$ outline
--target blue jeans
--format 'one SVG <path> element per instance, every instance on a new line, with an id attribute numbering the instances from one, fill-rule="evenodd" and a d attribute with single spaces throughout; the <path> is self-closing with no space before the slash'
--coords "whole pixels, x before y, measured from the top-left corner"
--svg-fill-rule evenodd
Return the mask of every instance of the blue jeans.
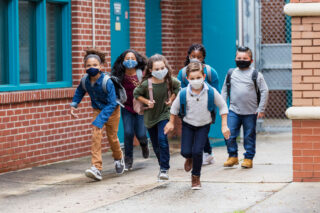
<path id="1" fill-rule="evenodd" d="M 236 139 L 239 135 L 241 125 L 243 125 L 244 135 L 244 147 L 246 151 L 244 155 L 246 159 L 253 159 L 255 155 L 256 149 L 256 128 L 257 114 L 244 115 L 240 115 L 233 112 L 234 111 L 229 111 L 227 122 L 228 122 L 228 126 L 230 130 L 231 134 L 230 138 L 226 141 L 227 148 L 229 155 L 229 157 L 237 157 L 238 155 L 238 148 L 237 144 Z"/>
<path id="2" fill-rule="evenodd" d="M 208 138 L 208 134 L 210 130 L 210 124 L 204 126 L 198 127 L 193 126 L 184 122 L 182 124 L 181 153 L 181 155 L 186 158 L 192 158 L 193 164 L 192 174 L 196 176 L 200 176 L 202 164 L 202 159 L 203 155 L 204 147 L 207 142 Z"/>
<path id="3" fill-rule="evenodd" d="M 164 128 L 165 126 L 168 122 L 168 120 L 162 120 L 152 127 L 148 129 L 154 152 L 156 155 L 160 166 L 160 170 L 167 170 L 170 168 L 169 164 L 170 158 L 169 147 L 167 135 L 164 134 Z"/>
<path id="4" fill-rule="evenodd" d="M 212 148 L 211 147 L 209 138 L 207 138 L 207 141 L 204 148 L 204 152 L 207 153 L 211 155 L 212 153 Z"/>
<path id="5" fill-rule="evenodd" d="M 144 120 L 143 115 L 139 115 L 135 113 L 132 113 L 124 108 L 121 108 L 121 113 L 123 121 L 124 134 L 124 138 L 125 156 L 129 158 L 133 158 L 133 147 L 134 135 L 137 135 L 136 136 L 139 141 L 141 146 L 145 146 L 149 144 L 148 143 L 146 132 L 147 130 L 144 124 Z"/>

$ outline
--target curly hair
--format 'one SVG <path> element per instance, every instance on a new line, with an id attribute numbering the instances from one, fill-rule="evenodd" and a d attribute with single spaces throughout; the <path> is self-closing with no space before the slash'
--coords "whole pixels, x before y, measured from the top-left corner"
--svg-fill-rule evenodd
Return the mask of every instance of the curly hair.
<path id="1" fill-rule="evenodd" d="M 187 66 L 190 62 L 190 58 L 189 60 L 190 54 L 194 51 L 198 51 L 202 52 L 203 56 L 203 60 L 202 63 L 205 64 L 205 61 L 204 60 L 206 56 L 206 52 L 205 47 L 201 44 L 193 44 L 189 47 L 187 57 L 186 55 L 185 66 Z"/>
<path id="2" fill-rule="evenodd" d="M 147 80 L 152 77 L 152 73 L 153 63 L 159 61 L 163 61 L 165 65 L 165 66 L 168 70 L 168 72 L 166 76 L 165 77 L 165 81 L 168 83 L 169 89 L 172 95 L 173 91 L 172 79 L 171 77 L 172 73 L 172 69 L 169 64 L 167 60 L 164 56 L 159 54 L 154 54 L 156 55 L 151 56 L 148 60 L 146 72 L 144 77 L 142 81 L 142 82 L 146 80 Z"/>
<path id="3" fill-rule="evenodd" d="M 121 83 L 123 80 L 125 75 L 125 71 L 126 69 L 123 64 L 125 57 L 128 53 L 132 53 L 135 55 L 138 65 L 137 63 L 136 69 L 141 69 L 143 72 L 145 68 L 147 63 L 147 59 L 136 51 L 132 49 L 127 49 L 129 50 L 124 51 L 116 60 L 113 65 L 111 72 L 111 75 L 116 76 L 119 80 Z"/>
<path id="4" fill-rule="evenodd" d="M 97 55 L 100 59 L 101 60 L 101 64 L 104 64 L 105 62 L 105 53 L 104 53 L 101 51 L 97 49 L 87 49 L 86 51 L 85 49 L 84 63 L 86 63 L 86 57 L 91 54 Z"/>

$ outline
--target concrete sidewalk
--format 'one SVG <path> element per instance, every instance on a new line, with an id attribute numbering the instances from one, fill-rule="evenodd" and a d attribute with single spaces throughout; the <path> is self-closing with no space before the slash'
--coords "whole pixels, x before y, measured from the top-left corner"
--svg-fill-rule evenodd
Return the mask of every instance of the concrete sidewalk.
<path id="1" fill-rule="evenodd" d="M 150 158 L 146 160 L 142 159 L 139 148 L 136 148 L 135 155 L 134 170 L 119 176 L 114 173 L 113 163 L 110 152 L 104 155 L 103 181 L 97 182 L 92 181 L 84 176 L 84 170 L 91 166 L 89 157 L 0 175 L 0 212 L 133 212 L 181 212 L 185 213 L 194 212 L 320 212 L 320 183 L 291 183 L 292 175 L 291 136 L 287 134 L 280 134 L 271 136 L 259 136 L 257 144 L 257 153 L 254 163 L 254 168 L 248 170 L 242 169 L 238 166 L 233 168 L 223 168 L 222 164 L 227 159 L 226 147 L 214 148 L 216 164 L 203 167 L 201 177 L 203 189 L 198 191 L 190 191 L 190 175 L 183 170 L 184 159 L 180 156 L 177 149 L 171 149 L 176 153 L 171 155 L 170 182 L 157 182 L 157 176 L 159 168 L 153 152 Z M 240 145 L 240 151 L 242 159 L 243 149 Z"/>

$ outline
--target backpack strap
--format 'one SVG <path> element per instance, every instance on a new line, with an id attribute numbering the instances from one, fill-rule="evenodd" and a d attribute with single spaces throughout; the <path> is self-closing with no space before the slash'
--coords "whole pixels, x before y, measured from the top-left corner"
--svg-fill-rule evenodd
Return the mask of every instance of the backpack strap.
<path id="1" fill-rule="evenodd" d="M 141 69 L 137 69 L 136 72 L 137 77 L 139 82 L 143 81 L 142 80 L 143 74 Z"/>
<path id="2" fill-rule="evenodd" d="M 254 69 L 252 75 L 252 79 L 254 83 L 255 88 L 257 96 L 257 102 L 259 106 L 260 103 L 261 95 L 260 90 L 257 84 L 258 72 L 256 69 Z"/>
<path id="3" fill-rule="evenodd" d="M 86 79 L 88 76 L 87 72 L 82 78 L 81 81 L 82 88 L 87 92 L 86 86 L 85 83 Z"/>
<path id="4" fill-rule="evenodd" d="M 230 97 L 231 83 L 231 76 L 234 70 L 232 67 L 230 70 L 229 68 L 226 79 L 227 93 L 227 99 L 228 97 L 230 101 Z"/>
<path id="5" fill-rule="evenodd" d="M 215 110 L 214 97 L 214 90 L 209 84 L 208 87 L 209 88 L 208 91 L 208 110 L 211 112 Z"/>
<path id="6" fill-rule="evenodd" d="M 211 67 L 209 65 L 205 65 L 207 72 L 207 78 L 208 76 L 207 80 L 208 78 L 208 83 L 211 84 L 212 82 L 212 74 Z"/>
<path id="7" fill-rule="evenodd" d="M 186 114 L 186 101 L 187 91 L 187 87 L 183 88 L 180 91 L 179 100 L 180 98 L 180 108 L 179 115 L 182 119 Z"/>
<path id="8" fill-rule="evenodd" d="M 110 76 L 106 74 L 105 75 L 102 82 L 102 87 L 104 92 L 107 93 L 107 82 L 110 78 Z"/>
<path id="9" fill-rule="evenodd" d="M 182 67 L 182 80 L 184 84 L 186 84 L 185 80 L 186 82 L 186 65 L 183 69 Z"/>
<path id="10" fill-rule="evenodd" d="M 153 93 L 152 80 L 150 77 L 148 80 L 148 86 L 149 96 L 149 100 L 152 101 L 154 100 L 153 95 Z"/>

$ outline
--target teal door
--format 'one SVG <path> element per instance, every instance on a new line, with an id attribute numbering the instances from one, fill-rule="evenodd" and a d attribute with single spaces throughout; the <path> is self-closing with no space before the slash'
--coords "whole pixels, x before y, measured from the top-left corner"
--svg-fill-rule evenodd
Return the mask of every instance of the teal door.
<path id="1" fill-rule="evenodd" d="M 130 48 L 130 42 L 129 19 L 129 0 L 112 0 L 110 1 L 110 5 L 111 39 L 111 64 L 112 66 L 114 62 L 121 53 L 125 50 Z M 123 143 L 124 141 L 124 136 L 122 119 L 120 119 L 118 135 L 120 142 Z"/>
<path id="2" fill-rule="evenodd" d="M 218 73 L 219 77 L 220 87 L 221 88 L 225 78 L 227 72 L 230 67 L 234 67 L 235 65 L 234 58 L 235 60 L 236 42 L 237 30 L 236 5 L 236 1 L 231 1 L 226 4 L 226 2 L 222 1 L 202 0 L 202 11 L 203 43 L 205 47 L 207 52 L 206 59 L 206 63 L 215 68 Z M 218 139 L 218 141 L 223 141 L 223 137 L 221 133 L 221 117 L 217 114 L 216 124 L 212 126 L 208 137 Z"/>
<path id="3" fill-rule="evenodd" d="M 149 57 L 157 53 L 162 55 L 162 29 L 161 25 L 162 25 L 161 11 L 160 4 L 161 0 L 145 0 L 145 4 L 146 12 L 145 10 L 146 30 L 146 55 Z"/>

